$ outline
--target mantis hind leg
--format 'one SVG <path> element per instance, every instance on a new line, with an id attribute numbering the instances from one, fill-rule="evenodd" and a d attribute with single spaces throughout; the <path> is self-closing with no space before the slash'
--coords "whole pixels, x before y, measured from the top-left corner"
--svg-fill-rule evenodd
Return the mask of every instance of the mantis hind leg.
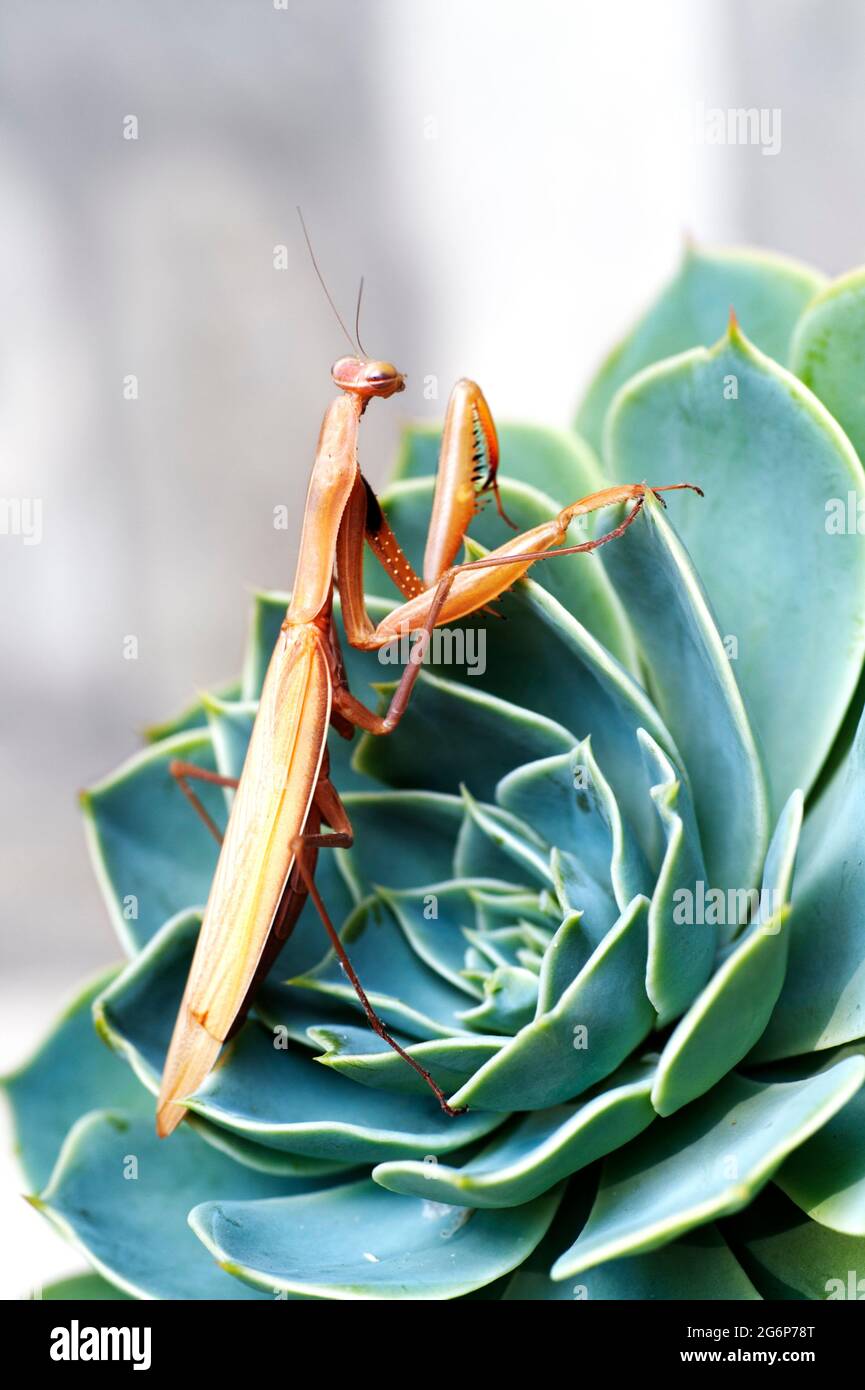
<path id="1" fill-rule="evenodd" d="M 295 838 L 291 846 L 295 859 L 295 865 L 315 906 L 339 962 L 361 1004 L 370 1026 L 424 1081 L 436 1096 L 443 1111 L 452 1117 L 463 1112 L 449 1106 L 445 1095 L 434 1079 L 390 1034 L 371 1003 L 347 954 L 315 883 L 314 868 L 308 861 L 309 854 L 323 848 L 351 848 L 355 839 L 348 814 L 335 788 L 323 777 L 316 788 L 315 802 L 324 823 L 330 827 L 330 833 L 303 833 Z"/>
<path id="2" fill-rule="evenodd" d="M 239 784 L 238 779 L 223 776 L 208 769 L 201 768 L 196 764 L 174 759 L 169 765 L 169 770 L 193 809 L 220 846 L 223 839 L 223 834 L 207 810 L 200 798 L 189 784 L 194 779 L 213 785 L 236 789 Z"/>

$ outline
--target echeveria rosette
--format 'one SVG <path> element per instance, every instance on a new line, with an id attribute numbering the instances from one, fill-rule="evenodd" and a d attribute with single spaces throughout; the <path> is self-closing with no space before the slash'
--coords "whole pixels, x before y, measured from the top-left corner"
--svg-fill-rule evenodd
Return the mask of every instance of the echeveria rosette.
<path id="1" fill-rule="evenodd" d="M 332 740 L 333 771 L 357 831 L 353 850 L 319 855 L 319 885 L 372 1000 L 393 1031 L 467 1113 L 448 1120 L 410 1069 L 371 1033 L 308 908 L 244 1028 L 190 1104 L 192 1119 L 166 1143 L 153 1136 L 153 1097 L 215 861 L 215 847 L 169 778 L 172 757 L 238 772 L 286 595 L 259 595 L 242 680 L 196 703 L 84 800 L 90 848 L 128 963 L 83 991 L 33 1061 L 7 1081 L 33 1200 L 94 1267 L 74 1296 L 444 1299 L 831 1298 L 865 1263 L 865 795 L 862 669 L 865 646 L 865 537 L 858 532 L 865 312 L 862 272 L 827 287 L 817 274 L 777 257 L 690 249 L 680 273 L 595 378 L 579 416 L 586 437 L 506 424 L 501 430 L 504 507 L 524 527 L 606 480 L 699 481 L 707 499 L 674 493 L 667 513 L 653 501 L 623 539 L 597 557 L 542 564 L 499 605 L 506 620 L 477 618 L 485 661 L 426 668 L 403 726 L 391 739 Z M 419 556 L 431 497 L 438 431 L 409 430 L 384 505 L 411 556 Z M 347 650 L 350 683 L 363 698 L 393 683 L 398 667 Z M 473 529 L 477 545 L 498 544 L 502 526 L 490 508 Z M 394 601 L 373 564 L 367 582 L 374 615 Z M 217 820 L 226 817 L 226 794 L 210 788 L 204 797 Z"/>

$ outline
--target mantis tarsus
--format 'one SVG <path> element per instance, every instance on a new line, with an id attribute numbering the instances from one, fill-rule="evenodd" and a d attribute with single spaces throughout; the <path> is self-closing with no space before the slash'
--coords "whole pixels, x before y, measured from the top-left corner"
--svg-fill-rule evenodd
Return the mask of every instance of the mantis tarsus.
<path id="1" fill-rule="evenodd" d="M 168 1136 L 187 1112 L 183 1101 L 203 1083 L 224 1043 L 244 1019 L 256 990 L 311 896 L 333 946 L 374 1030 L 424 1078 L 447 1113 L 454 1114 L 436 1081 L 389 1034 L 367 999 L 314 883 L 317 851 L 351 847 L 353 840 L 349 816 L 328 776 L 327 733 L 330 723 L 346 738 L 358 727 L 376 734 L 391 733 L 404 714 L 432 629 L 485 608 L 542 558 L 592 551 L 621 535 L 640 513 L 647 494 L 688 487 L 685 483 L 650 489 L 645 483 L 610 487 L 575 502 L 548 521 L 516 537 L 477 561 L 453 564 L 482 491 L 493 491 L 502 516 L 497 487 L 498 446 L 493 421 L 479 386 L 465 379 L 456 384 L 448 405 L 422 577 L 411 567 L 357 463 L 358 424 L 370 400 L 403 391 L 404 376 L 390 363 L 354 356 L 338 359 L 331 374 L 339 393 L 325 413 L 307 496 L 299 555 L 291 599 L 264 681 L 259 708 L 239 783 L 184 763 L 174 763 L 171 770 L 222 846 L 164 1070 L 157 1108 L 157 1133 Z M 376 651 L 405 633 L 422 633 L 383 716 L 365 707 L 348 689 L 333 614 L 334 565 L 346 639 L 355 648 Z M 406 600 L 375 627 L 364 604 L 362 563 L 367 542 Z M 591 541 L 563 547 L 570 522 L 604 506 L 633 503 L 621 525 Z M 223 839 L 189 784 L 194 777 L 237 788 Z"/>

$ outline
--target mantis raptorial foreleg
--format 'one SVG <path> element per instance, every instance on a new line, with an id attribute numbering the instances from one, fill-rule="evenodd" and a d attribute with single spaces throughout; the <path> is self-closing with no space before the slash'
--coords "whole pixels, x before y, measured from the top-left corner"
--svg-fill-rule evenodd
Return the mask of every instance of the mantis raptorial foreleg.
<path id="1" fill-rule="evenodd" d="M 448 402 L 437 469 L 432 510 L 428 526 L 422 577 L 415 571 L 399 543 L 371 487 L 358 471 L 346 505 L 336 542 L 336 562 L 346 631 L 359 632 L 373 629 L 363 606 L 363 553 L 365 541 L 404 599 L 416 597 L 433 587 L 455 557 L 478 506 L 478 495 L 493 491 L 500 515 L 505 516 L 500 500 L 497 477 L 499 456 L 497 436 L 491 413 L 478 385 L 464 378 L 455 385 Z"/>
<path id="2" fill-rule="evenodd" d="M 505 515 L 498 487 L 499 446 L 494 420 L 480 386 L 465 377 L 456 383 L 449 398 L 440 445 L 433 503 L 428 529 L 423 564 L 424 587 L 431 589 L 452 564 L 479 505 L 478 498 L 485 492 L 493 492 L 499 516 L 515 531 L 519 528 Z"/>

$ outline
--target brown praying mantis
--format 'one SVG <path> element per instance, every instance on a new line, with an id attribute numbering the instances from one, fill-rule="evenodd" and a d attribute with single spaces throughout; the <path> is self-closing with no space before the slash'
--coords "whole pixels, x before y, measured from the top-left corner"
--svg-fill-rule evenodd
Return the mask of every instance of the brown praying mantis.
<path id="1" fill-rule="evenodd" d="M 350 817 L 329 777 L 328 726 L 349 739 L 357 727 L 375 734 L 391 734 L 403 716 L 434 628 L 484 609 L 541 559 L 592 551 L 622 535 L 641 511 L 647 494 L 694 487 L 686 483 L 650 488 L 644 483 L 608 487 L 572 503 L 554 517 L 477 560 L 454 564 L 482 492 L 492 493 L 505 520 L 497 485 L 498 445 L 494 422 L 480 388 L 470 380 L 458 381 L 448 402 L 421 578 L 411 566 L 357 462 L 359 423 L 370 401 L 403 391 L 405 379 L 394 365 L 359 354 L 338 359 L 330 373 L 339 392 L 324 416 L 308 490 L 294 587 L 267 672 L 240 781 L 182 762 L 171 763 L 172 774 L 222 846 L 163 1073 L 157 1108 L 157 1133 L 166 1137 L 186 1115 L 185 1100 L 205 1081 L 223 1045 L 242 1023 L 258 988 L 310 897 L 372 1028 L 422 1076 L 447 1114 L 456 1114 L 432 1076 L 392 1038 L 367 998 L 318 891 L 314 876 L 318 851 L 352 847 Z M 384 715 L 368 709 L 348 688 L 333 612 L 334 582 L 339 590 L 345 639 L 355 648 L 376 652 L 406 633 L 420 634 Z M 375 626 L 365 606 L 362 563 L 367 543 L 405 600 Z M 609 505 L 633 504 L 620 525 L 595 539 L 563 546 L 572 521 Z M 195 778 L 236 789 L 224 838 L 189 784 Z"/>

